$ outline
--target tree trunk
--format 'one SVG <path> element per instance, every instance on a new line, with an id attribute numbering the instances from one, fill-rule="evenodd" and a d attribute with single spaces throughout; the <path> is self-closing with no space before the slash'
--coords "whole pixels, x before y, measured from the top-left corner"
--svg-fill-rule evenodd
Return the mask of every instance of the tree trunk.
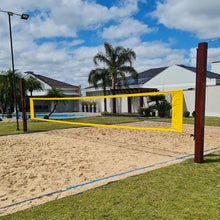
<path id="1" fill-rule="evenodd" d="M 56 109 L 57 104 L 55 102 L 54 105 L 51 111 L 48 115 L 49 116 L 54 113 L 54 112 Z"/>
<path id="2" fill-rule="evenodd" d="M 104 112 L 107 112 L 107 102 L 105 97 L 104 100 Z"/>
<path id="3" fill-rule="evenodd" d="M 116 98 L 114 98 L 112 99 L 113 103 L 113 113 L 116 114 Z M 112 80 L 112 91 L 113 89 L 112 94 L 115 95 L 115 82 L 113 78 Z"/>
<path id="4" fill-rule="evenodd" d="M 107 101 L 105 97 L 104 99 L 104 112 L 107 112 Z M 104 86 L 104 91 L 103 92 L 104 96 L 106 96 L 106 88 Z"/>
<path id="5" fill-rule="evenodd" d="M 4 111 L 2 105 L 1 107 L 0 110 L 1 108 L 2 118 L 4 118 Z"/>

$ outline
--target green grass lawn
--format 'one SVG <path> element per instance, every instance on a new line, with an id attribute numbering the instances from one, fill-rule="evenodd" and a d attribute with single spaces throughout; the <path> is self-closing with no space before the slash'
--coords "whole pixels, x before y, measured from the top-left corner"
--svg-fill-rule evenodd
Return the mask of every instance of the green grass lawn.
<path id="1" fill-rule="evenodd" d="M 124 116 L 116 117 L 105 117 L 99 116 L 101 117 L 87 117 L 71 119 L 66 119 L 66 121 L 73 121 L 86 123 L 107 124 L 123 123 L 130 122 L 140 121 L 144 120 L 148 120 L 158 122 L 171 122 L 171 118 L 160 118 L 148 119 L 144 117 L 128 117 Z M 33 121 L 29 121 L 27 122 L 28 132 L 48 131 L 49 130 L 60 129 L 76 127 L 80 127 L 77 125 L 73 125 L 50 122 L 34 121 Z M 19 123 L 19 126 L 20 130 L 18 131 L 15 129 L 17 128 L 16 123 L 6 123 L 0 122 L 0 135 L 4 135 L 13 134 L 23 133 L 23 127 L 22 123 Z M 205 120 L 205 125 L 208 126 L 220 126 L 220 117 L 206 117 Z M 183 123 L 186 124 L 194 124 L 194 120 L 193 116 L 188 118 L 183 118 Z"/>
<path id="2" fill-rule="evenodd" d="M 220 126 L 220 117 L 205 117 L 205 125 L 208 126 Z M 194 117 L 183 117 L 183 124 L 194 124 Z M 147 119 L 152 121 L 167 122 L 171 122 L 171 119 L 169 118 L 157 118 L 153 119 Z"/>
<path id="3" fill-rule="evenodd" d="M 35 219 L 39 220 L 44 219 L 50 220 L 55 219 L 133 219 L 190 219 L 215 220 L 219 219 L 220 213 L 220 151 L 217 151 L 204 157 L 204 164 L 197 164 L 193 163 L 193 159 L 189 159 L 181 163 L 162 168 L 116 182 L 72 196 L 57 200 L 32 208 L 6 216 L 0 218 L 3 220 Z"/>

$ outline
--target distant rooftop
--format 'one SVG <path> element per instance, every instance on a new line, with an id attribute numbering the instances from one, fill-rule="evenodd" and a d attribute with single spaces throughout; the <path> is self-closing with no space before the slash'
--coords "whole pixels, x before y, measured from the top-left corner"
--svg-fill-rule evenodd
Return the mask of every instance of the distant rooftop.
<path id="1" fill-rule="evenodd" d="M 211 63 L 220 63 L 220 61 L 214 61 Z"/>
<path id="2" fill-rule="evenodd" d="M 130 76 L 128 78 L 128 84 L 131 85 L 143 84 L 150 80 L 159 74 L 163 71 L 169 67 L 161 67 L 159 68 L 153 68 L 142 72 L 138 74 L 138 80 L 136 84 L 135 80 Z M 215 73 L 210 71 L 207 71 L 207 77 L 210 78 L 215 78 L 220 79 L 220 74 Z M 191 67 L 183 65 L 176 65 L 178 66 L 186 69 L 196 73 L 196 69 L 195 67 Z M 91 87 L 87 87 L 86 89 L 91 88 L 93 88 L 93 86 L 89 86 Z M 101 87 L 101 84 L 98 84 L 98 87 Z M 216 62 L 220 62 L 220 61 L 216 61 Z"/>
<path id="3" fill-rule="evenodd" d="M 210 71 L 207 71 L 207 77 L 210 78 L 216 78 L 220 79 L 220 74 L 215 73 Z M 177 65 L 191 71 L 195 72 L 196 74 L 196 68 L 194 67 L 190 67 L 183 65 Z"/>
<path id="4" fill-rule="evenodd" d="M 60 81 L 47 77 L 37 74 L 32 73 L 34 72 L 27 71 L 29 72 L 25 72 L 25 73 L 33 75 L 33 76 L 47 84 L 53 88 L 67 88 L 71 89 L 76 88 L 74 89 L 79 88 L 80 88 L 80 86 L 76 86 L 66 83 Z"/>
<path id="5" fill-rule="evenodd" d="M 143 84 L 150 80 L 157 75 L 166 69 L 168 67 L 161 67 L 159 68 L 155 68 L 144 71 L 138 74 L 138 82 L 136 83 L 134 79 L 132 77 L 128 77 L 128 84 L 131 85 L 139 84 Z"/>

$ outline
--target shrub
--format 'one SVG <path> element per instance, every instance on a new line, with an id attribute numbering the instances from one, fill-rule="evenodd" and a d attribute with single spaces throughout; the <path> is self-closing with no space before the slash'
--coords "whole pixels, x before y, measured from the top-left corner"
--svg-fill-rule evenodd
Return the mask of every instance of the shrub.
<path id="1" fill-rule="evenodd" d="M 143 114 L 144 110 L 144 108 L 143 107 L 139 107 L 138 109 L 138 113 L 141 114 Z"/>
<path id="2" fill-rule="evenodd" d="M 81 101 L 81 104 L 84 108 L 85 104 L 85 101 Z"/>
<path id="3" fill-rule="evenodd" d="M 93 101 L 92 104 L 95 108 L 97 104 L 97 102 Z"/>
<path id="4" fill-rule="evenodd" d="M 0 121 L 2 121 L 2 118 L 0 118 Z"/>
<path id="5" fill-rule="evenodd" d="M 12 118 L 12 115 L 11 114 L 7 114 L 6 117 L 7 118 Z"/>
<path id="6" fill-rule="evenodd" d="M 160 118 L 161 117 L 165 117 L 167 111 L 168 111 L 172 108 L 170 104 L 170 103 L 165 100 L 165 101 L 162 102 L 157 105 L 154 106 L 155 109 L 158 110 Z"/>
<path id="7" fill-rule="evenodd" d="M 189 111 L 184 111 L 183 113 L 183 117 L 189 117 L 190 113 Z"/>
<path id="8" fill-rule="evenodd" d="M 89 102 L 87 101 L 81 101 L 81 105 L 84 106 L 89 106 Z"/>
<path id="9" fill-rule="evenodd" d="M 152 106 L 150 106 L 145 108 L 144 107 L 144 112 L 145 116 L 150 117 L 148 116 L 152 116 L 151 115 L 153 111 L 153 110 Z"/>
<path id="10" fill-rule="evenodd" d="M 49 119 L 49 117 L 50 116 L 46 115 L 45 114 L 44 119 Z"/>
<path id="11" fill-rule="evenodd" d="M 150 107 L 141 107 L 138 109 L 138 113 L 144 115 L 148 117 L 149 115 L 150 117 L 153 112 L 153 110 L 152 106 L 148 106 Z"/>
<path id="12" fill-rule="evenodd" d="M 193 117 L 195 117 L 195 111 L 193 111 L 192 114 Z"/>

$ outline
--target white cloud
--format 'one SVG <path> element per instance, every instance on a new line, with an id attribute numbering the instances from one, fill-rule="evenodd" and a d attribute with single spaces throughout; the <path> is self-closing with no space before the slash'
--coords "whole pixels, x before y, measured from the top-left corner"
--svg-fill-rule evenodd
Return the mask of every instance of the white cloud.
<path id="1" fill-rule="evenodd" d="M 174 64 L 183 64 L 187 65 L 189 61 L 189 59 L 185 57 L 187 52 L 183 49 L 171 49 L 171 43 L 166 43 L 159 41 L 145 42 L 141 42 L 139 38 L 132 38 L 119 42 L 119 45 L 121 45 L 124 47 L 132 48 L 135 52 L 137 57 L 135 63 L 134 61 L 133 65 L 136 69 L 139 72 L 144 71 L 151 68 L 155 68 L 167 66 Z"/>
<path id="2" fill-rule="evenodd" d="M 46 30 L 44 26 L 49 27 L 55 29 L 50 35 L 58 36 L 63 35 L 63 31 L 67 33 L 64 35 L 75 36 L 77 31 L 82 30 L 94 30 L 96 29 L 105 23 L 111 20 L 115 20 L 132 15 L 138 9 L 137 4 L 138 1 L 130 0 L 128 1 L 120 7 L 113 6 L 109 9 L 106 7 L 96 3 L 92 1 L 72 0 L 66 0 L 64 1 L 60 1 L 53 5 L 50 12 L 48 16 L 42 16 L 46 18 L 40 26 L 42 30 Z M 47 33 L 44 34 L 48 37 Z"/>
<path id="3" fill-rule="evenodd" d="M 57 36 L 70 37 L 68 36 L 75 37 L 77 36 L 76 29 L 72 29 L 67 26 L 68 25 L 63 24 L 57 25 L 53 19 L 49 18 L 42 22 L 39 18 L 35 18 L 37 19 L 33 19 L 29 26 L 30 31 L 35 38 L 41 38 L 46 37 L 48 38 Z"/>
<path id="4" fill-rule="evenodd" d="M 218 0 L 186 0 L 176 1 L 178 0 L 167 0 L 162 3 L 158 1 L 156 10 L 151 14 L 158 19 L 158 22 L 164 25 L 169 28 L 173 28 L 181 30 L 190 32 L 196 35 L 197 37 L 202 39 L 220 37 L 219 25 L 220 21 L 220 15 L 219 11 L 220 5 L 220 1 Z"/>
<path id="5" fill-rule="evenodd" d="M 78 30 L 95 30 L 100 26 L 111 20 L 117 20 L 126 17 L 130 16 L 135 13 L 138 9 L 138 0 L 130 0 L 122 1 L 121 6 L 112 6 L 110 9 L 102 5 L 98 4 L 94 1 L 72 0 L 42 0 L 36 1 L 20 0 L 22 1 L 12 0 L 9 1 L 5 0 L 1 0 L 1 8 L 5 10 L 9 10 L 13 11 L 17 13 L 24 13 L 30 12 L 30 20 L 32 21 L 27 24 L 32 34 L 36 37 L 46 37 L 65 36 L 76 37 Z"/>
<path id="6" fill-rule="evenodd" d="M 118 39 L 131 37 L 135 35 L 136 36 L 152 32 L 152 29 L 148 27 L 148 25 L 142 23 L 137 20 L 135 20 L 132 18 L 126 18 L 118 25 L 111 25 L 110 27 L 106 28 L 104 28 L 104 30 L 102 34 L 102 37 L 106 39 Z"/>
<path id="7" fill-rule="evenodd" d="M 22 0 L 3 0 L 1 3 L 1 8 L 7 10 L 9 9 L 18 13 L 21 13 L 30 11 L 34 13 L 27 22 L 18 18 L 12 17 L 13 42 L 14 48 L 15 68 L 21 71 L 33 71 L 37 74 L 41 74 L 50 77 L 75 85 L 81 85 L 86 88 L 89 71 L 97 67 L 93 64 L 92 58 L 100 51 L 104 51 L 102 39 L 100 45 L 88 46 L 84 46 L 87 44 L 86 39 L 82 39 L 77 36 L 80 30 L 96 29 L 99 25 L 103 25 L 112 20 L 116 22 L 122 21 L 118 27 L 111 26 L 103 32 L 103 37 L 107 32 L 111 33 L 111 29 L 119 32 L 114 36 L 113 45 L 120 45 L 127 48 L 131 48 L 137 53 L 137 59 L 133 66 L 139 71 L 143 71 L 150 68 L 170 65 L 176 63 L 186 64 L 188 61 L 185 57 L 185 50 L 179 50 L 171 49 L 171 43 L 164 43 L 160 41 L 141 42 L 139 36 L 142 34 L 147 33 L 152 30 L 145 24 L 133 19 L 132 15 L 138 11 L 138 0 L 125 0 L 121 2 L 121 5 L 113 6 L 109 8 L 101 5 L 97 5 L 94 0 L 88 1 L 74 0 L 40 0 L 36 1 Z M 1 14 L 0 37 L 0 62 L 1 70 L 6 70 L 11 68 L 11 59 L 8 28 L 8 20 L 7 15 Z M 68 36 L 73 37 L 72 41 L 68 40 L 45 42 L 39 45 L 35 42 L 36 38 L 47 37 Z M 127 34 L 120 33 L 119 27 Z"/>
<path id="8" fill-rule="evenodd" d="M 220 47 L 216 48 L 210 48 L 208 49 L 207 60 L 207 66 L 209 70 L 210 68 L 211 62 L 219 61 L 220 59 Z M 192 66 L 196 66 L 197 52 L 197 48 L 191 48 L 190 50 L 190 54 L 189 56 L 191 61 L 190 64 Z"/>

